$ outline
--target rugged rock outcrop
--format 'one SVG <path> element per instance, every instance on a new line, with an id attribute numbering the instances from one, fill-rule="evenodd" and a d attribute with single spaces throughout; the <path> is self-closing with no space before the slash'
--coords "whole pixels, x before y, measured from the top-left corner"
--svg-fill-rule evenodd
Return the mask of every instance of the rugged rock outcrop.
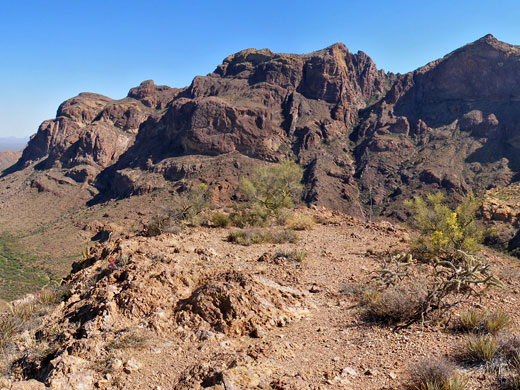
<path id="1" fill-rule="evenodd" d="M 211 75 L 195 78 L 190 86 L 168 104 L 163 115 L 150 117 L 141 127 L 134 143 L 111 168 L 99 176 L 98 185 L 104 193 L 122 196 L 143 191 L 143 186 L 131 178 L 143 177 L 143 172 L 160 173 L 170 179 L 172 168 L 178 164 L 170 159 L 186 155 L 201 155 L 197 176 L 220 186 L 238 182 L 238 178 L 256 164 L 254 159 L 274 162 L 284 158 L 296 159 L 309 170 L 307 199 L 362 215 L 353 178 L 352 158 L 348 146 L 348 135 L 356 121 L 359 109 L 364 108 L 368 101 L 381 99 L 388 84 L 388 78 L 364 53 L 352 54 L 340 43 L 321 51 L 305 55 L 275 54 L 267 50 L 245 50 L 229 57 Z M 205 164 L 206 156 L 231 155 L 236 156 L 232 165 L 240 165 L 241 169 L 222 173 L 215 182 L 214 168 Z M 334 172 L 323 180 L 317 177 L 317 173 Z M 175 175 L 177 180 L 187 176 Z M 251 158 L 246 160 L 237 156 L 245 156 Z M 318 171 L 309 167 L 321 167 Z M 130 96 L 136 96 L 132 89 Z"/>
<path id="2" fill-rule="evenodd" d="M 239 178 L 261 162 L 276 162 L 283 158 L 295 159 L 305 168 L 305 200 L 345 211 L 362 217 L 367 211 L 402 216 L 401 201 L 417 192 L 443 190 L 459 197 L 470 191 L 484 191 L 491 187 L 508 185 L 520 169 L 518 124 L 520 120 L 520 82 L 516 76 L 520 70 L 520 48 L 503 43 L 488 35 L 406 75 L 395 75 L 378 70 L 370 58 L 362 52 L 352 55 L 342 43 L 305 55 L 272 53 L 268 50 L 248 49 L 227 57 L 210 75 L 196 77 L 189 87 L 180 90 L 155 85 L 149 80 L 130 90 L 127 98 L 117 101 L 95 94 L 82 94 L 63 103 L 58 110 L 56 119 L 44 122 L 25 150 L 16 170 L 34 164 L 38 168 L 60 167 L 74 180 L 94 182 L 100 192 L 97 199 L 128 196 L 167 187 L 173 182 L 194 177 L 219 188 L 221 201 L 230 195 Z"/>
<path id="3" fill-rule="evenodd" d="M 23 168 L 35 163 L 38 169 L 45 169 L 56 167 L 71 170 L 72 177 L 82 180 L 93 180 L 100 171 L 115 162 L 119 156 L 131 146 L 141 124 L 161 109 L 167 100 L 171 100 L 178 90 L 167 87 L 155 86 L 152 81 L 145 81 L 138 87 L 131 90 L 127 98 L 117 101 L 98 94 L 88 93 L 81 93 L 77 96 L 62 103 L 58 109 L 56 119 L 44 121 L 40 126 L 37 133 L 33 135 L 16 166 L 12 170 Z"/>
<path id="4" fill-rule="evenodd" d="M 507 185 L 520 167 L 518 157 L 518 135 L 520 82 L 516 76 L 520 70 L 520 48 L 500 42 L 489 34 L 475 42 L 465 46 L 409 74 L 399 77 L 383 100 L 365 113 L 353 136 L 357 142 L 356 155 L 360 163 L 358 173 L 363 188 L 372 187 L 374 202 L 389 212 L 402 202 L 394 202 L 408 196 L 416 189 L 438 190 L 442 189 L 459 196 L 471 191 L 483 192 L 487 188 Z"/>

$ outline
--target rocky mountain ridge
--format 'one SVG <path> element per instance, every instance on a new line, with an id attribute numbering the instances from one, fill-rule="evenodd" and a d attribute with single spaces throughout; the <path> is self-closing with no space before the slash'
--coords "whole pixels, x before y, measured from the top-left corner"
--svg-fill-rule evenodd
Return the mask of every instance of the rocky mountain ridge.
<path id="1" fill-rule="evenodd" d="M 351 54 L 343 44 L 335 44 L 325 49 L 304 55 L 280 54 L 266 50 L 248 49 L 227 57 L 210 75 L 196 77 L 188 88 L 178 89 L 155 85 L 149 80 L 130 90 L 127 98 L 116 101 L 100 95 L 84 93 L 63 103 L 58 110 L 56 119 L 43 122 L 25 150 L 15 169 L 34 167 L 38 169 L 59 168 L 75 180 L 92 184 L 101 192 L 100 199 L 128 196 L 167 186 L 169 182 L 195 177 L 220 189 L 222 199 L 231 196 L 244 167 L 287 158 L 296 159 L 306 170 L 306 201 L 325 205 L 363 217 L 363 207 L 370 203 L 381 213 L 390 214 L 398 212 L 402 191 L 407 198 L 417 190 L 444 189 L 456 195 L 509 184 L 520 168 L 516 151 L 520 146 L 517 131 L 520 84 L 516 76 L 520 66 L 520 48 L 500 42 L 488 35 L 408 74 L 396 75 L 379 70 L 366 53 Z M 209 156 L 219 156 L 220 171 L 215 171 L 215 161 Z M 233 170 L 235 163 L 242 167 Z"/>
<path id="2" fill-rule="evenodd" d="M 400 332 L 365 321 L 359 303 L 387 251 L 408 251 L 409 232 L 391 223 L 365 221 L 378 213 L 402 217 L 402 200 L 420 192 L 442 190 L 456 199 L 473 190 L 501 200 L 484 206 L 484 217 L 519 226 L 516 177 L 518 173 L 517 102 L 520 49 L 487 36 L 404 76 L 383 72 L 363 53 L 351 54 L 342 43 L 306 55 L 280 54 L 250 48 L 226 58 L 211 75 L 196 77 L 188 88 L 176 89 L 145 81 L 120 100 L 86 92 L 61 104 L 55 119 L 43 122 L 18 161 L 0 179 L 0 224 L 14 233 L 34 253 L 50 254 L 33 265 L 49 267 L 49 275 L 65 277 L 54 305 L 41 304 L 46 295 L 30 295 L 10 306 L 34 310 L 35 324 L 17 334 L 10 351 L 12 370 L 0 385 L 10 389 L 174 388 L 179 389 L 373 389 L 408 388 L 408 369 L 418 358 L 455 357 L 466 337 L 453 327 L 434 326 L 426 332 L 418 325 Z M 148 238 L 138 234 L 175 192 L 199 181 L 210 185 L 213 204 L 225 204 L 233 195 L 239 179 L 258 166 L 285 158 L 296 160 L 305 169 L 305 201 L 329 206 L 336 211 L 315 207 L 296 211 L 313 217 L 317 226 L 296 233 L 296 243 L 239 246 L 228 241 L 228 229 L 198 227 Z M 517 261 L 490 251 L 485 253 L 504 286 L 469 301 L 453 315 L 454 321 L 466 308 L 509 313 L 513 330 L 520 322 L 516 308 L 520 292 Z M 472 389 L 487 389 L 498 384 L 495 375 L 477 366 L 460 364 L 461 373 Z M 291 250 L 303 254 L 301 261 L 290 258 Z M 61 269 L 74 261 L 71 274 Z"/>
<path id="3" fill-rule="evenodd" d="M 228 188 L 228 198 L 239 177 L 232 175 L 215 175 L 205 171 L 214 167 L 206 162 L 204 156 L 226 156 L 233 153 L 250 158 L 276 162 L 283 157 L 296 158 L 309 167 L 308 177 L 314 184 L 308 186 L 307 199 L 335 203 L 341 208 L 359 208 L 354 194 L 351 202 L 340 195 L 342 190 L 346 195 L 357 191 L 348 169 L 343 169 L 353 160 L 348 154 L 340 157 L 335 153 L 322 154 L 320 145 L 332 139 L 342 138 L 356 122 L 359 109 L 365 107 L 367 101 L 380 99 L 389 85 L 389 77 L 377 69 L 365 53 L 352 54 L 341 44 L 306 55 L 274 54 L 267 50 L 245 50 L 229 57 L 210 75 L 195 78 L 190 86 L 181 90 L 159 87 L 148 81 L 131 90 L 126 99 L 116 102 L 100 95 L 82 94 L 63 103 L 58 110 L 56 119 L 44 122 L 25 150 L 16 169 L 33 166 L 38 169 L 61 168 L 67 176 L 94 184 L 104 195 L 121 197 L 149 190 L 149 174 L 157 173 L 167 179 L 179 180 L 195 173 L 203 178 L 214 178 L 214 187 Z M 327 178 L 320 173 L 334 165 L 337 158 L 341 172 Z M 201 154 L 200 163 L 187 167 L 181 157 Z M 328 194 L 322 188 L 336 186 L 340 193 Z"/>
<path id="4" fill-rule="evenodd" d="M 27 216 L 14 230 L 24 229 L 38 215 L 38 227 L 30 227 L 35 233 L 61 219 L 68 213 L 79 213 L 85 206 L 100 205 L 93 214 L 122 200 L 140 196 L 165 204 L 171 192 L 182 190 L 194 182 L 204 182 L 211 188 L 213 203 L 223 205 L 232 198 L 241 176 L 246 176 L 258 166 L 287 158 L 295 160 L 304 168 L 304 202 L 329 207 L 363 219 L 382 215 L 404 218 L 403 201 L 416 194 L 441 190 L 456 200 L 471 191 L 486 195 L 492 187 L 505 188 L 515 181 L 520 170 L 518 133 L 520 84 L 516 76 L 520 68 L 520 49 L 488 35 L 412 72 L 402 75 L 383 72 L 364 52 L 350 53 L 342 43 L 305 55 L 272 53 L 268 50 L 247 49 L 228 57 L 209 75 L 196 77 L 188 87 L 176 89 L 146 81 L 130 90 L 126 98 L 117 100 L 91 93 L 83 93 L 63 103 L 58 109 L 56 118 L 42 123 L 16 165 L 5 171 L 0 183 L 0 203 L 8 228 L 21 218 L 6 211 L 15 208 L 27 209 Z M 37 196 L 41 203 L 35 210 L 24 198 Z M 60 207 L 40 207 L 47 201 Z M 78 215 L 77 226 L 87 224 Z"/>

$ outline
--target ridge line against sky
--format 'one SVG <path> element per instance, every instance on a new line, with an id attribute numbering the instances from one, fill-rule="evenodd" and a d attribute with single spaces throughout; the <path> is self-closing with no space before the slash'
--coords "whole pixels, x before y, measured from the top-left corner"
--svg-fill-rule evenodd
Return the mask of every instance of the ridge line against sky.
<path id="1" fill-rule="evenodd" d="M 510 44 L 520 44 L 520 3 L 510 0 L 503 0 L 498 5 L 488 1 L 440 1 L 435 2 L 399 1 L 325 1 L 287 0 L 283 2 L 268 0 L 259 3 L 234 1 L 217 2 L 207 1 L 189 2 L 154 0 L 148 2 L 112 0 L 83 2 L 33 0 L 5 3 L 0 16 L 0 46 L 4 55 L 0 60 L 0 71 L 3 87 L 0 93 L 0 137 L 25 137 L 36 132 L 41 121 L 54 117 L 59 104 L 81 92 L 95 92 L 117 99 L 123 98 L 132 87 L 147 79 L 174 87 L 186 87 L 195 76 L 210 73 L 228 55 L 247 48 L 268 48 L 274 52 L 306 53 L 321 49 L 337 42 L 343 42 L 351 52 L 364 51 L 373 59 L 378 69 L 399 73 L 411 71 L 489 33 Z"/>

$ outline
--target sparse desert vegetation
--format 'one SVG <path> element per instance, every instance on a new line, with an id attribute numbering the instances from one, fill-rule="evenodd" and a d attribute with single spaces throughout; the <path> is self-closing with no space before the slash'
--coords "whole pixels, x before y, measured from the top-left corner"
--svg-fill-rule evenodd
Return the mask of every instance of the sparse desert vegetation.
<path id="1" fill-rule="evenodd" d="M 275 244 L 290 243 L 295 243 L 298 239 L 296 233 L 290 230 L 270 230 L 251 229 L 247 230 L 238 230 L 230 232 L 227 238 L 228 241 L 237 244 L 247 246 L 254 244 L 271 243 Z"/>
<path id="2" fill-rule="evenodd" d="M 411 388 L 419 390 L 463 390 L 467 389 L 466 382 L 460 373 L 457 372 L 455 365 L 444 358 L 440 358 L 430 357 L 431 358 L 421 360 L 410 367 L 409 371 Z"/>
<path id="3" fill-rule="evenodd" d="M 520 55 L 519 49 L 488 36 L 409 75 L 395 75 L 378 70 L 364 53 L 352 54 L 340 43 L 304 56 L 251 49 L 230 56 L 210 75 L 197 77 L 187 89 L 168 88 L 147 80 L 118 101 L 96 94 L 82 94 L 61 104 L 56 118 L 43 123 L 17 164 L 0 178 L 0 221 L 7 230 L 0 235 L 0 339 L 2 369 L 0 390 L 68 389 L 192 389 L 339 390 L 344 389 L 455 390 L 520 388 L 520 312 L 520 269 L 518 261 L 501 252 L 517 254 L 520 243 L 517 184 L 519 165 L 516 160 L 518 112 L 513 94 Z M 454 99 L 440 100 L 439 91 Z M 466 71 L 482 70 L 482 77 Z M 440 89 L 437 80 L 449 80 Z"/>

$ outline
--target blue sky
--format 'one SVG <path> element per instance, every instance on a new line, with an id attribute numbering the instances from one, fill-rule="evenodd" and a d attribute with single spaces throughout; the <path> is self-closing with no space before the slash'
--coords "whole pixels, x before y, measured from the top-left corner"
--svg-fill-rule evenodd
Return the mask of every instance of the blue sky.
<path id="1" fill-rule="evenodd" d="M 491 1 L 418 1 L 325 1 L 288 0 L 240 1 L 163 1 L 157 0 L 139 1 L 125 0 L 46 1 L 4 0 L 0 9 L 0 136 L 27 136 L 35 132 L 40 122 L 55 116 L 58 105 L 64 100 L 84 91 L 97 92 L 113 98 L 123 98 L 130 88 L 147 79 L 153 79 L 156 83 L 179 87 L 188 85 L 194 76 L 211 72 L 227 55 L 246 48 L 268 48 L 277 52 L 305 53 L 323 48 L 335 42 L 344 42 L 351 52 L 363 51 L 372 57 L 378 67 L 387 71 L 406 73 L 488 33 L 511 44 L 520 44 L 520 2 L 511 0 Z"/>

